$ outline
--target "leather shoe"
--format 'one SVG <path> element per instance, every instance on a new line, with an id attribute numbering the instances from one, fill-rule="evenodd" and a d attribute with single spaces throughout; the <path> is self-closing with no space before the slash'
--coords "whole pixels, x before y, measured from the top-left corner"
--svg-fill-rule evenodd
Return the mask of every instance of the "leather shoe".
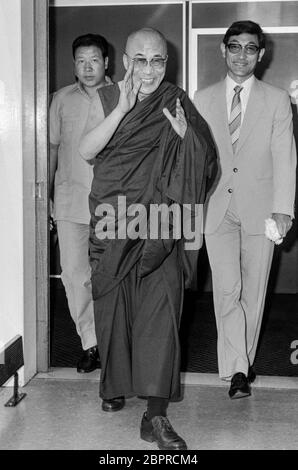
<path id="1" fill-rule="evenodd" d="M 140 438 L 148 442 L 156 442 L 160 450 L 184 450 L 188 448 L 185 442 L 175 431 L 166 417 L 162 416 L 154 416 L 151 420 L 147 420 L 146 413 L 144 413 L 141 424 L 140 433 Z"/>
<path id="2" fill-rule="evenodd" d="M 247 377 L 249 383 L 253 383 L 255 381 L 256 377 L 256 373 L 253 367 L 254 366 L 249 366 Z"/>
<path id="3" fill-rule="evenodd" d="M 120 410 L 124 407 L 125 403 L 125 401 L 124 397 L 117 397 L 119 398 L 109 399 L 103 399 L 102 402 L 102 410 L 106 412 L 115 412 Z"/>
<path id="4" fill-rule="evenodd" d="M 251 391 L 248 379 L 247 378 L 244 373 L 239 372 L 239 373 L 234 374 L 231 380 L 231 385 L 229 391 L 229 395 L 231 399 L 235 399 L 244 397 L 249 396 L 251 395 Z"/>
<path id="5" fill-rule="evenodd" d="M 100 363 L 98 350 L 97 346 L 94 346 L 84 351 L 82 356 L 78 362 L 77 365 L 77 372 L 80 373 L 88 373 L 94 371 L 95 369 L 100 368 Z"/>

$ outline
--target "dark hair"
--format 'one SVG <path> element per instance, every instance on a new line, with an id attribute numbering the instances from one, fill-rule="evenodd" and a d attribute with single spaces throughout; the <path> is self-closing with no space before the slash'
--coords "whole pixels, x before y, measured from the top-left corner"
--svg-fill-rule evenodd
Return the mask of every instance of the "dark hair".
<path id="1" fill-rule="evenodd" d="M 93 34 L 89 33 L 89 34 L 82 35 L 78 37 L 73 41 L 72 46 L 72 50 L 73 58 L 75 58 L 75 54 L 76 50 L 80 47 L 85 47 L 94 46 L 98 47 L 101 51 L 104 59 L 108 56 L 108 44 L 106 40 L 103 36 L 97 34 Z"/>
<path id="2" fill-rule="evenodd" d="M 259 43 L 259 47 L 262 48 L 260 49 L 265 48 L 265 36 L 262 29 L 259 24 L 249 20 L 246 20 L 242 21 L 238 21 L 233 23 L 226 32 L 222 43 L 227 44 L 230 37 L 235 35 L 236 36 L 241 35 L 239 34 L 246 33 L 256 35 L 257 35 Z"/>

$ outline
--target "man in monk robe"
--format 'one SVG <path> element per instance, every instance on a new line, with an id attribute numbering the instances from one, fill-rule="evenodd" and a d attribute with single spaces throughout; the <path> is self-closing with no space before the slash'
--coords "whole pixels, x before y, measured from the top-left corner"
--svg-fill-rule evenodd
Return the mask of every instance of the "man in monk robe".
<path id="1" fill-rule="evenodd" d="M 180 352 L 178 331 L 182 309 L 184 288 L 189 285 L 196 269 L 196 257 L 199 246 L 185 251 L 183 235 L 179 238 L 172 236 L 177 228 L 174 216 L 169 217 L 169 237 L 163 237 L 161 226 L 158 237 L 150 236 L 156 227 L 150 226 L 150 210 L 158 205 L 185 207 L 190 219 L 195 219 L 198 205 L 204 203 L 208 182 L 212 182 L 216 169 L 216 156 L 213 142 L 206 123 L 196 110 L 184 91 L 164 80 L 167 58 L 166 38 L 156 30 L 146 28 L 131 34 L 128 38 L 123 59 L 127 72 L 122 82 L 99 90 L 98 106 L 102 106 L 106 119 L 86 134 L 80 144 L 80 154 L 87 160 L 94 159 L 94 176 L 89 201 L 91 215 L 90 252 L 96 331 L 102 366 L 100 382 L 100 394 L 103 411 L 118 411 L 125 405 L 125 398 L 137 395 L 148 398 L 147 409 L 141 421 L 141 439 L 157 443 L 159 449 L 170 450 L 187 449 L 186 443 L 174 430 L 166 416 L 169 400 L 180 400 Z M 93 121 L 96 108 L 89 110 Z"/>

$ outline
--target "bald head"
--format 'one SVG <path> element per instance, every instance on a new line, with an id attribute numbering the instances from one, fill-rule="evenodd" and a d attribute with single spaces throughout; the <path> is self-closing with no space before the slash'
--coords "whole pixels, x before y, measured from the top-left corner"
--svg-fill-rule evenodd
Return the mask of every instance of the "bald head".
<path id="1" fill-rule="evenodd" d="M 139 49 L 143 50 L 146 45 L 151 47 L 152 45 L 160 51 L 160 55 L 164 57 L 167 55 L 167 43 L 165 38 L 162 33 L 152 28 L 143 28 L 134 32 L 133 32 L 128 36 L 126 44 L 126 52 L 130 55 L 134 55 L 138 52 L 135 51 Z"/>
<path id="2" fill-rule="evenodd" d="M 144 99 L 158 88 L 162 81 L 165 75 L 167 58 L 167 45 L 164 36 L 159 32 L 151 28 L 144 28 L 130 34 L 127 40 L 126 47 L 126 51 L 123 56 L 123 61 L 126 71 L 133 60 L 134 64 L 133 69 L 133 82 L 137 83 L 141 81 L 141 85 L 139 89 L 138 98 L 140 100 Z"/>

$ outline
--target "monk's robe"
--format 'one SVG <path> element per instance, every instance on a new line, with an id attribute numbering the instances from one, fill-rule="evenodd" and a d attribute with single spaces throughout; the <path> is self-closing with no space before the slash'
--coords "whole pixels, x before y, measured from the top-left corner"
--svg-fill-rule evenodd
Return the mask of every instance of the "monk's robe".
<path id="1" fill-rule="evenodd" d="M 170 237 L 162 240 L 161 234 L 157 239 L 150 238 L 149 212 L 151 204 L 170 204 L 189 205 L 192 209 L 192 218 L 196 215 L 197 205 L 204 202 L 209 181 L 213 180 L 217 169 L 215 147 L 206 123 L 197 111 L 183 90 L 164 81 L 156 91 L 142 101 L 138 101 L 134 107 L 123 119 L 106 147 L 95 159 L 93 180 L 89 201 L 91 217 L 90 228 L 90 256 L 92 271 L 92 289 L 94 301 L 96 334 L 102 366 L 100 389 L 100 396 L 105 399 L 121 396 L 156 396 L 173 399 L 180 399 L 180 352 L 178 331 L 182 310 L 184 289 L 189 286 L 196 272 L 197 250 L 184 251 L 183 226 L 180 239 L 173 238 L 174 222 L 170 216 Z M 139 229 L 142 237 L 123 236 L 124 222 L 129 233 L 129 225 L 135 217 L 117 210 L 119 196 L 125 196 L 127 209 L 133 204 L 140 204 L 147 210 L 139 220 Z M 181 140 L 162 111 L 165 106 L 175 116 L 177 97 L 181 102 L 188 124 L 185 136 Z M 98 90 L 106 117 L 118 103 L 119 93 L 118 84 Z M 106 217 L 109 207 L 115 208 L 110 213 L 112 222 L 106 228 L 110 238 L 99 235 L 99 228 Z M 115 227 L 115 239 L 110 237 Z"/>

